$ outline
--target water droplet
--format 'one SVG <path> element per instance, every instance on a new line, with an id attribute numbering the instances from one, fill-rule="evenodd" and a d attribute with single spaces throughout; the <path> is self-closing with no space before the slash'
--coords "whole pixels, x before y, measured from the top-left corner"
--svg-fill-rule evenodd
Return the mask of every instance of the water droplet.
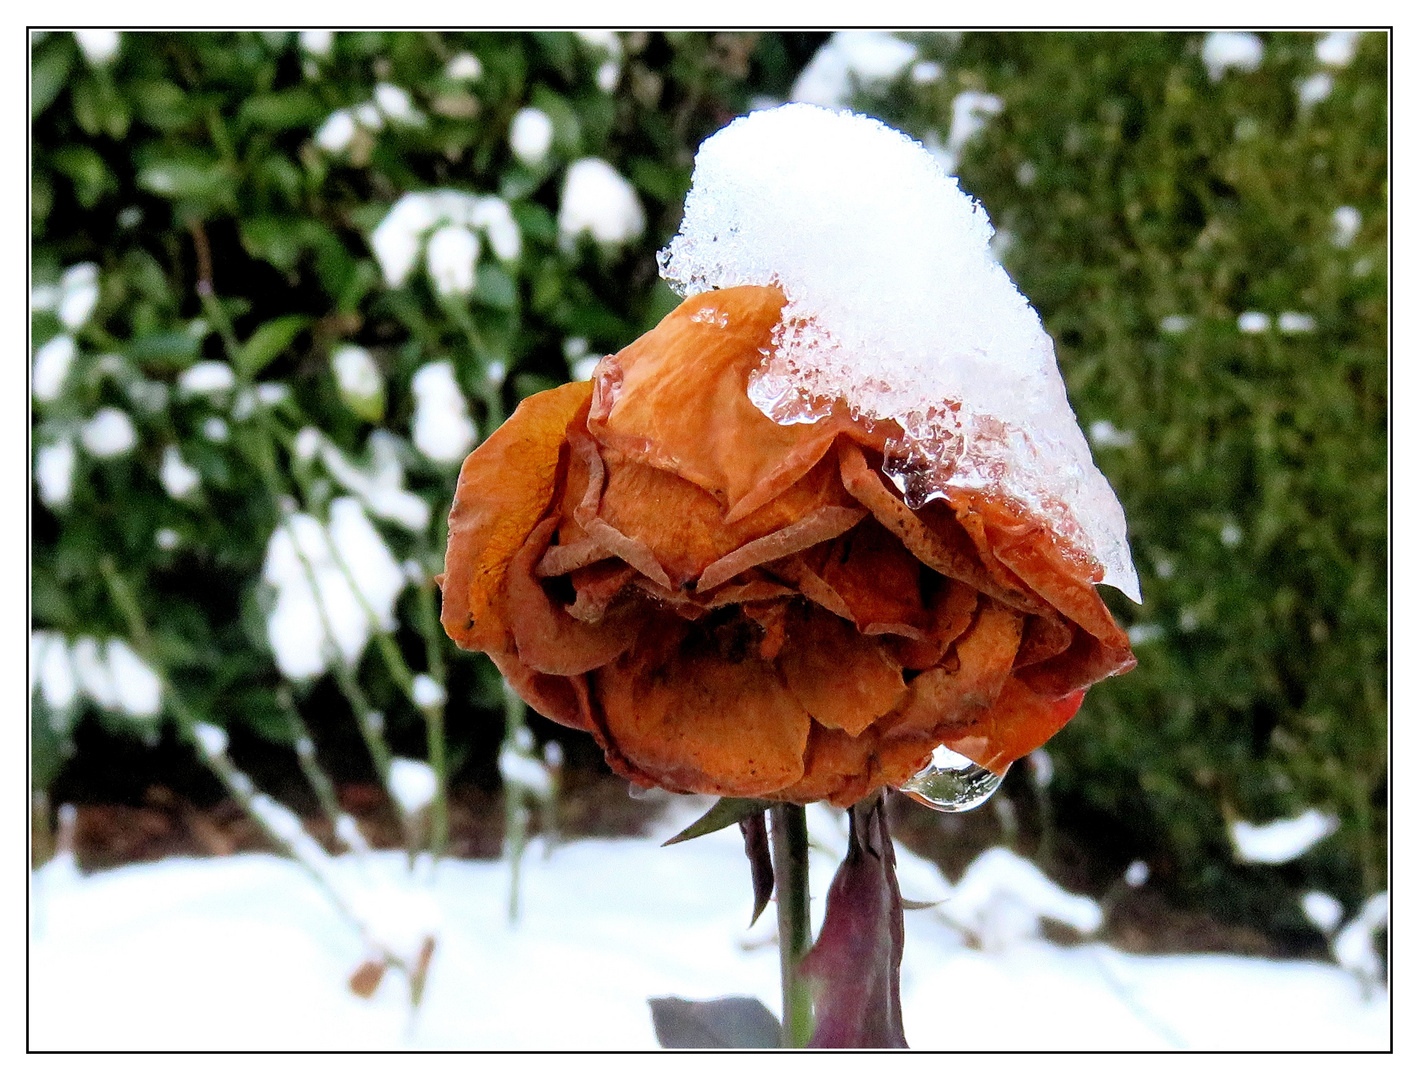
<path id="1" fill-rule="evenodd" d="M 941 812 L 955 813 L 974 809 L 984 804 L 1000 786 L 1004 775 L 995 773 L 940 745 L 933 752 L 930 764 L 902 785 L 900 790 L 919 802 Z"/>

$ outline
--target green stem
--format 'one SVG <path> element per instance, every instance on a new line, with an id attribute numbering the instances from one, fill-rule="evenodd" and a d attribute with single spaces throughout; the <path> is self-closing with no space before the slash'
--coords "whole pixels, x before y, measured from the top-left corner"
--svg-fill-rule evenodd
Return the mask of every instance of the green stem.
<path id="1" fill-rule="evenodd" d="M 805 809 L 786 802 L 769 808 L 776 893 L 782 992 L 782 1045 L 786 1048 L 800 1048 L 807 1045 L 813 1030 L 812 998 L 808 983 L 799 975 L 798 966 L 811 944 L 808 868 L 808 839 Z"/>
<path id="2" fill-rule="evenodd" d="M 339 804 L 334 784 L 315 756 L 314 742 L 304 721 L 291 698 L 289 690 L 284 684 L 277 692 L 277 700 L 287 717 L 295 737 L 295 747 L 298 763 L 301 770 L 338 837 L 338 825 L 343 812 Z"/>

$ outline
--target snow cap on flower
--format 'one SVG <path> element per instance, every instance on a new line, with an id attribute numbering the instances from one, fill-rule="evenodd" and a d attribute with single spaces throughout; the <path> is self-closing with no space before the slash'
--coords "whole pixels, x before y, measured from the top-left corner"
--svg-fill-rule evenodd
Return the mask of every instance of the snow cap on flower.
<path id="1" fill-rule="evenodd" d="M 356 345 L 344 344 L 332 351 L 331 361 L 341 396 L 356 414 L 373 422 L 381 419 L 384 409 L 384 380 L 371 354 L 364 348 Z"/>
<path id="2" fill-rule="evenodd" d="M 329 55 L 333 45 L 333 31 L 326 29 L 314 29 L 299 32 L 299 43 L 302 50 L 311 55 L 321 57 Z"/>
<path id="3" fill-rule="evenodd" d="M 481 62 L 475 54 L 464 52 L 452 56 L 445 69 L 446 78 L 459 81 L 475 81 L 481 77 L 483 70 Z"/>
<path id="4" fill-rule="evenodd" d="M 183 459 L 179 448 L 175 445 L 170 445 L 165 450 L 160 473 L 160 480 L 165 490 L 173 499 L 182 499 L 193 493 L 199 487 L 201 478 L 199 472 Z"/>
<path id="5" fill-rule="evenodd" d="M 1203 47 L 1202 58 L 1212 80 L 1219 81 L 1228 69 L 1233 68 L 1246 72 L 1254 71 L 1260 66 L 1265 49 L 1260 38 L 1253 33 L 1230 31 L 1213 31 L 1206 36 Z"/>
<path id="6" fill-rule="evenodd" d="M 330 114 L 315 134 L 315 140 L 318 146 L 331 153 L 340 153 L 349 147 L 356 134 L 357 126 L 352 112 L 347 109 L 340 109 Z"/>
<path id="7" fill-rule="evenodd" d="M 178 380 L 178 387 L 183 394 L 192 396 L 216 394 L 231 390 L 235 384 L 235 373 L 229 365 L 220 361 L 202 361 L 191 366 L 183 371 Z"/>
<path id="8" fill-rule="evenodd" d="M 121 42 L 121 32 L 111 29 L 87 29 L 74 31 L 74 36 L 86 60 L 91 64 L 97 66 L 106 66 L 117 56 Z"/>
<path id="9" fill-rule="evenodd" d="M 1015 501 L 1101 565 L 1104 581 L 1139 599 L 1122 508 L 1094 461 L 1069 405 L 1049 337 L 1036 314 L 989 250 L 992 229 L 986 213 L 920 144 L 868 117 L 794 104 L 743 116 L 705 141 L 699 150 L 680 232 L 661 255 L 662 274 L 683 294 L 744 285 L 777 285 L 787 297 L 772 356 L 751 380 L 750 397 L 764 413 L 784 424 L 818 420 L 839 399 L 865 419 L 894 419 L 905 432 L 897 481 L 914 500 L 940 496 L 939 481 Z"/>
<path id="10" fill-rule="evenodd" d="M 72 439 L 66 438 L 41 446 L 36 453 L 35 479 L 39 487 L 40 499 L 45 505 L 55 509 L 61 508 L 67 504 L 71 496 L 74 467 L 76 463 L 76 452 Z"/>
<path id="11" fill-rule="evenodd" d="M 1333 31 L 1320 38 L 1315 45 L 1315 56 L 1322 63 L 1332 67 L 1346 67 L 1353 61 L 1358 45 L 1360 33 L 1356 31 Z"/>
<path id="12" fill-rule="evenodd" d="M 397 756 L 390 763 L 388 779 L 390 793 L 405 815 L 412 816 L 426 808 L 433 800 L 437 792 L 438 782 L 434 771 L 426 762 Z"/>

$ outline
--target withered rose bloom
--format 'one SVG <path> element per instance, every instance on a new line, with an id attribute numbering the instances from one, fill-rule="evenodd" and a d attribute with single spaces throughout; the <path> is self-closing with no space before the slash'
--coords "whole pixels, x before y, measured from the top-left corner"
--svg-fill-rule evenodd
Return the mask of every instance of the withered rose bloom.
<path id="1" fill-rule="evenodd" d="M 942 744 L 997 772 L 1046 741 L 1074 714 L 1088 685 L 1134 665 L 1128 642 L 1094 588 L 1098 572 L 1042 525 L 976 491 L 956 490 L 913 511 L 883 473 L 884 448 L 900 431 L 894 423 L 854 420 L 843 407 L 815 423 L 781 425 L 764 416 L 746 396 L 750 375 L 767 354 L 785 297 L 776 289 L 747 286 L 693 296 L 632 345 L 599 364 L 592 379 L 534 395 L 463 464 L 451 515 L 441 622 L 460 646 L 488 653 L 516 692 L 540 714 L 595 736 L 613 770 L 635 783 L 674 791 L 852 805 L 883 785 L 898 786 L 926 766 L 933 748 Z"/>

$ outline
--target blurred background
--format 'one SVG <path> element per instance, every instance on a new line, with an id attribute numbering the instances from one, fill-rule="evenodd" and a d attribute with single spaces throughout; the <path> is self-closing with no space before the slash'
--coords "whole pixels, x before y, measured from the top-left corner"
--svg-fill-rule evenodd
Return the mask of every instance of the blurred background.
<path id="1" fill-rule="evenodd" d="M 973 814 L 942 816 L 904 802 L 894 807 L 901 840 L 956 878 L 980 851 L 1004 845 L 1074 892 L 1107 899 L 1105 938 L 1135 951 L 1221 950 L 1276 957 L 1328 957 L 1333 933 L 1387 883 L 1387 47 L 1384 34 L 686 33 L 124 33 L 34 33 L 31 52 L 33 454 L 31 728 L 35 864 L 61 849 L 85 871 L 177 855 L 371 845 L 491 859 L 539 832 L 568 837 L 640 834 L 652 816 L 605 767 L 593 742 L 509 703 L 491 663 L 453 648 L 435 622 L 447 510 L 461 458 L 527 395 L 576 377 L 654 325 L 678 300 L 658 278 L 655 254 L 676 231 L 699 141 L 746 111 L 795 99 L 867 112 L 919 139 L 991 214 L 998 257 L 1044 318 L 1082 428 L 1126 510 L 1144 604 L 1104 591 L 1138 656 L 1138 669 L 1092 690 L 1077 718 Z"/>

